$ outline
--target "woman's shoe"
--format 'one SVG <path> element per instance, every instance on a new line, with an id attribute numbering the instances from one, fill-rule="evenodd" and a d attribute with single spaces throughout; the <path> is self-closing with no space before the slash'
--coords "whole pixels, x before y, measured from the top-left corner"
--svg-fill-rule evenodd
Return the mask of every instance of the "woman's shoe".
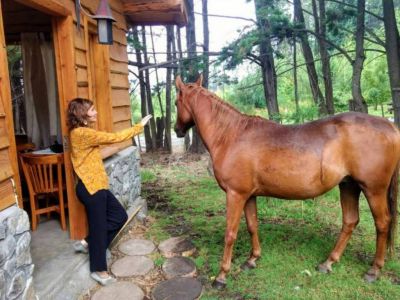
<path id="1" fill-rule="evenodd" d="M 73 245 L 73 247 L 75 251 L 76 252 L 83 253 L 87 254 L 88 252 L 88 246 L 86 246 L 81 242 L 83 241 L 76 241 Z"/>
<path id="2" fill-rule="evenodd" d="M 106 277 L 102 277 L 96 272 L 92 272 L 90 275 L 93 279 L 99 283 L 104 286 L 108 285 L 117 281 L 118 280 L 110 275 L 109 275 Z"/>

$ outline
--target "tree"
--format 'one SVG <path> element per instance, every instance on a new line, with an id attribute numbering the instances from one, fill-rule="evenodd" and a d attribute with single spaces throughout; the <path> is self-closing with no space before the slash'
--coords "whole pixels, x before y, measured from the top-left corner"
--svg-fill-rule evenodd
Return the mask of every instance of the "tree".
<path id="1" fill-rule="evenodd" d="M 202 0 L 202 8 L 203 30 L 203 86 L 208 89 L 209 73 L 209 37 L 208 16 L 208 0 Z"/>
<path id="2" fill-rule="evenodd" d="M 149 112 L 147 106 L 146 89 L 144 76 L 144 72 L 139 69 L 138 74 L 139 84 L 140 88 L 141 110 L 142 118 L 150 113 Z M 141 52 L 142 46 L 139 40 L 139 34 L 136 25 L 131 32 L 132 37 L 128 40 L 133 48 L 135 49 L 137 63 L 141 65 L 142 63 L 142 57 Z M 146 151 L 149 151 L 153 149 L 153 140 L 149 126 L 145 126 L 144 131 L 145 141 L 146 147 Z"/>
<path id="3" fill-rule="evenodd" d="M 279 119 L 279 108 L 277 98 L 277 83 L 275 65 L 272 45 L 271 42 L 271 27 L 268 18 L 268 12 L 273 6 L 273 1 L 263 0 L 255 0 L 255 4 L 256 16 L 258 24 L 259 34 L 259 48 L 260 54 L 259 56 L 261 65 L 263 82 L 264 84 L 264 90 L 268 112 L 270 119 Z"/>
<path id="4" fill-rule="evenodd" d="M 326 23 L 325 0 L 319 0 L 319 16 L 318 16 L 316 0 L 312 0 L 312 4 L 313 12 L 315 27 L 315 31 L 317 34 L 317 38 L 321 60 L 322 68 L 322 72 L 325 90 L 325 101 L 323 109 L 325 111 L 329 114 L 333 114 L 334 112 L 333 95 L 331 73 L 330 66 L 330 60 L 327 48 Z"/>
<path id="5" fill-rule="evenodd" d="M 188 56 L 189 60 L 187 65 L 188 67 L 187 82 L 195 82 L 199 74 L 198 70 L 198 66 L 195 60 L 192 59 L 196 57 L 196 43 L 195 24 L 194 7 L 193 0 L 186 0 L 187 5 L 188 19 L 188 23 L 186 27 L 186 37 Z M 194 126 L 192 129 L 192 143 L 187 150 L 193 153 L 205 153 L 205 148 L 198 133 L 197 128 Z"/>
<path id="6" fill-rule="evenodd" d="M 400 41 L 399 32 L 397 26 L 394 7 L 393 0 L 382 0 L 384 21 L 385 32 L 386 38 L 385 46 L 387 54 L 387 58 L 390 84 L 392 96 L 394 115 L 395 119 L 395 123 L 400 127 Z"/>
<path id="7" fill-rule="evenodd" d="M 357 9 L 357 25 L 355 37 L 356 43 L 356 51 L 355 58 L 353 66 L 352 85 L 352 98 L 354 110 L 361 112 L 368 113 L 368 108 L 361 91 L 361 75 L 365 58 L 364 49 L 365 17 L 365 0 L 358 0 Z"/>
<path id="8" fill-rule="evenodd" d="M 171 154 L 172 150 L 171 126 L 171 98 L 172 86 L 171 82 L 172 78 L 172 69 L 168 67 L 166 74 L 166 109 L 165 140 L 165 144 L 164 146 Z M 172 52 L 175 50 L 174 43 L 174 29 L 172 25 L 166 26 L 167 32 L 167 60 L 172 60 L 173 56 Z"/>
<path id="9" fill-rule="evenodd" d="M 313 54 L 308 40 L 308 36 L 306 31 L 305 22 L 303 11 L 300 0 L 294 0 L 294 18 L 296 23 L 295 25 L 299 30 L 299 35 L 304 57 L 306 63 L 307 71 L 308 76 L 311 90 L 313 97 L 314 103 L 319 107 L 319 113 L 323 115 L 327 113 L 327 109 L 325 105 L 325 101 L 322 93 L 319 86 L 317 72 L 315 66 Z"/>

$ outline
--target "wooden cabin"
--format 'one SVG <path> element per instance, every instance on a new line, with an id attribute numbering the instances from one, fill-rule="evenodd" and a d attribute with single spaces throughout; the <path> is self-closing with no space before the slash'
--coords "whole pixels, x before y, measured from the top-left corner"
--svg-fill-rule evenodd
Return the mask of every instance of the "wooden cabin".
<path id="1" fill-rule="evenodd" d="M 88 15 L 95 15 L 99 0 L 81 0 L 82 10 L 76 11 L 75 0 L 0 0 L 0 169 L 0 211 L 18 202 L 19 207 L 23 208 L 19 170 L 17 156 L 17 140 L 15 133 L 9 72 L 6 46 L 25 43 L 25 33 L 41 33 L 44 40 L 50 41 L 54 59 L 54 70 L 46 69 L 47 75 L 46 80 L 38 80 L 35 73 L 38 69 L 32 66 L 30 73 L 33 91 L 42 88 L 36 84 L 54 81 L 56 101 L 59 136 L 64 148 L 65 174 L 67 190 L 70 239 L 79 239 L 86 235 L 86 223 L 84 209 L 75 196 L 75 180 L 70 159 L 68 131 L 66 120 L 66 109 L 70 100 L 77 97 L 88 98 L 94 100 L 98 113 L 98 129 L 111 132 L 120 130 L 131 126 L 131 118 L 129 89 L 127 43 L 126 33 L 130 25 L 162 25 L 169 24 L 184 25 L 187 19 L 184 0 L 108 0 L 112 14 L 116 21 L 113 25 L 113 45 L 100 45 L 97 40 L 97 22 Z M 131 145 L 131 141 L 103 148 L 103 157 L 108 157 Z M 39 109 L 39 113 L 45 113 Z"/>

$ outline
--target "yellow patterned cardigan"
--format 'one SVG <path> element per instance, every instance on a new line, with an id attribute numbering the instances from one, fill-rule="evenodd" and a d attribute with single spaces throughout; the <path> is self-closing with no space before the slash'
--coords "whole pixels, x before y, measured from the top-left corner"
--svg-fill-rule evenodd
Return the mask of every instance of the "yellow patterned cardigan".
<path id="1" fill-rule="evenodd" d="M 75 173 L 82 181 L 88 191 L 92 195 L 102 189 L 109 189 L 108 177 L 105 171 L 101 155 L 99 146 L 109 144 L 121 142 L 127 140 L 132 137 L 139 134 L 143 131 L 143 127 L 140 123 L 132 127 L 115 133 L 111 133 L 99 131 L 86 127 L 78 127 L 70 131 L 71 151 L 71 158 Z"/>

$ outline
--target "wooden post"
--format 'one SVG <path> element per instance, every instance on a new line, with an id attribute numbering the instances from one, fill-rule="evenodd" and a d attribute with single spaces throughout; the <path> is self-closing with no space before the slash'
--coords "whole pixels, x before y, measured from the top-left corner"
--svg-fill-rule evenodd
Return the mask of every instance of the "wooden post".
<path id="1" fill-rule="evenodd" d="M 78 200 L 75 193 L 75 183 L 72 164 L 70 157 L 69 132 L 67 126 L 67 121 L 66 119 L 68 102 L 77 97 L 77 79 L 75 66 L 74 29 L 73 16 L 65 17 L 53 17 L 53 27 L 54 43 L 56 63 L 58 89 L 59 93 L 60 113 L 60 119 L 63 138 L 64 150 L 64 158 L 68 199 L 69 220 L 70 228 L 70 239 L 80 239 L 85 237 L 87 233 L 87 224 L 85 210 L 83 205 Z"/>
<path id="2" fill-rule="evenodd" d="M 3 103 L 4 113 L 1 117 L 5 117 L 5 123 L 7 127 L 6 131 L 9 133 L 7 134 L 9 146 L 8 147 L 8 155 L 10 162 L 14 180 L 16 184 L 16 188 L 18 196 L 19 201 L 18 202 L 19 207 L 23 208 L 22 196 L 19 173 L 16 146 L 14 132 L 14 127 L 13 120 L 11 96 L 7 57 L 2 15 L 1 2 L 0 5 L 0 99 Z M 3 169 L 5 167 L 2 165 Z"/>

